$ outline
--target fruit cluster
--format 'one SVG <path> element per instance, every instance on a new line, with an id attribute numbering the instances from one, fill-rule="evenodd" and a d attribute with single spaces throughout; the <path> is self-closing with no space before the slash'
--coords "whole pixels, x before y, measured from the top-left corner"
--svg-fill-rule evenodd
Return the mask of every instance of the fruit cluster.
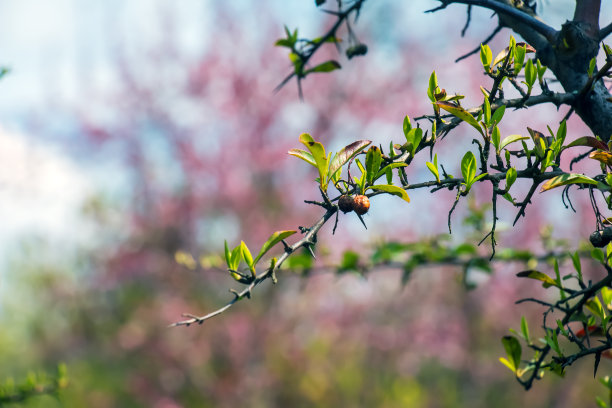
<path id="1" fill-rule="evenodd" d="M 338 201 L 338 207 L 343 213 L 347 213 L 353 211 L 360 215 L 367 213 L 370 207 L 370 203 L 368 197 L 364 195 L 358 195 L 354 196 L 342 195 Z"/>
<path id="2" fill-rule="evenodd" d="M 612 241 L 612 227 L 607 227 L 602 230 L 598 230 L 594 232 L 590 235 L 589 239 L 591 243 L 594 247 L 600 247 L 600 248 L 605 246 Z"/>

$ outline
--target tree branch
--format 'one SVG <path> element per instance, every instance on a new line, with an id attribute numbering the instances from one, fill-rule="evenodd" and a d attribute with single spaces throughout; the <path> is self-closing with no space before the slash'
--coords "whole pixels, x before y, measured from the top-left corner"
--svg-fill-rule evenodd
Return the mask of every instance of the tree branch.
<path id="1" fill-rule="evenodd" d="M 510 6 L 499 1 L 491 0 L 437 0 L 443 3 L 442 5 L 435 9 L 429 10 L 426 12 L 433 12 L 445 8 L 450 4 L 460 4 L 473 5 L 490 9 L 500 14 L 510 17 L 515 20 L 530 27 L 532 29 L 543 36 L 549 41 L 553 41 L 557 35 L 557 31 L 543 22 L 516 8 Z"/>

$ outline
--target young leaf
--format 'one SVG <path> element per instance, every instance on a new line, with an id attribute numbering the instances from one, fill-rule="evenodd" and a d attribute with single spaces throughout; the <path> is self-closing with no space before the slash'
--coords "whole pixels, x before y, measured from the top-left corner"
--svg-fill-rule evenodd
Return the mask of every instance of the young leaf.
<path id="1" fill-rule="evenodd" d="M 496 151 L 499 155 L 500 148 L 499 150 L 501 135 L 501 134 L 498 126 L 495 126 L 491 134 L 491 141 L 496 149 Z"/>
<path id="2" fill-rule="evenodd" d="M 244 241 L 241 241 L 240 248 L 242 255 L 242 257 L 247 265 L 251 271 L 253 277 L 255 277 L 255 269 L 252 256 L 249 249 L 248 248 Z"/>
<path id="3" fill-rule="evenodd" d="M 241 246 L 239 245 L 232 250 L 231 255 L 231 264 L 229 269 L 236 270 L 237 270 L 240 263 L 242 253 L 241 252 Z"/>
<path id="4" fill-rule="evenodd" d="M 315 167 L 317 167 L 314 157 L 309 153 L 303 150 L 294 148 L 289 150 L 288 153 L 289 154 L 299 158 L 314 166 Z"/>
<path id="5" fill-rule="evenodd" d="M 609 150 L 607 145 L 594 137 L 590 136 L 585 136 L 577 139 L 572 142 L 565 147 L 567 148 L 577 146 L 583 146 L 590 147 L 598 149 L 605 151 Z"/>
<path id="6" fill-rule="evenodd" d="M 474 154 L 469 150 L 462 159 L 461 166 L 461 171 L 465 182 L 468 186 L 472 184 L 473 179 L 475 178 L 477 165 L 476 164 L 476 160 Z"/>
<path id="7" fill-rule="evenodd" d="M 521 321 L 521 331 L 523 335 L 523 336 L 527 342 L 527 343 L 531 343 L 530 339 L 529 330 L 528 326 L 527 321 L 524 316 L 522 316 Z"/>
<path id="8" fill-rule="evenodd" d="M 490 70 L 492 59 L 492 52 L 490 48 L 487 44 L 481 44 L 480 55 L 481 62 L 486 72 L 489 72 Z"/>
<path id="9" fill-rule="evenodd" d="M 462 120 L 468 123 L 482 134 L 484 134 L 478 122 L 471 114 L 461 107 L 455 104 L 449 102 L 443 101 L 435 102 L 435 105 L 443 109 Z"/>
<path id="10" fill-rule="evenodd" d="M 592 77 L 594 71 L 596 67 L 597 59 L 596 57 L 593 57 L 590 61 L 588 69 L 588 74 L 589 78 Z"/>
<path id="11" fill-rule="evenodd" d="M 229 269 L 230 267 L 231 269 L 231 255 L 227 241 L 225 239 L 224 246 L 224 252 L 226 263 Z"/>
<path id="12" fill-rule="evenodd" d="M 502 339 L 502 343 L 505 349 L 508 361 L 514 368 L 515 373 L 517 371 L 520 365 L 521 361 L 522 350 L 521 346 L 519 342 L 515 337 L 509 336 L 504 336 Z"/>
<path id="13" fill-rule="evenodd" d="M 376 185 L 368 187 L 368 189 L 380 190 L 399 197 L 406 201 L 406 202 L 410 202 L 410 199 L 405 190 L 399 187 L 392 185 Z"/>
<path id="14" fill-rule="evenodd" d="M 434 163 L 428 162 L 426 162 L 426 165 L 431 172 L 434 176 L 435 177 L 437 182 L 439 183 L 440 182 L 439 173 L 436 165 L 434 164 L 437 160 L 437 156 L 436 154 L 434 161 Z"/>
<path id="15" fill-rule="evenodd" d="M 298 232 L 294 230 L 286 230 L 284 231 L 277 231 L 272 234 L 264 244 L 261 249 L 254 261 L 254 265 L 273 247 L 280 242 L 290 236 Z"/>
<path id="16" fill-rule="evenodd" d="M 567 133 L 567 127 L 566 120 L 563 120 L 560 124 L 556 134 L 555 140 L 560 141 L 561 145 L 564 141 L 566 137 Z"/>
<path id="17" fill-rule="evenodd" d="M 483 105 L 484 121 L 487 127 L 491 126 L 491 108 L 490 103 L 487 97 L 485 97 L 484 100 Z"/>
<path id="18" fill-rule="evenodd" d="M 582 272 L 581 267 L 580 256 L 578 252 L 574 252 L 571 256 L 574 268 L 576 271 L 578 275 L 579 280 L 582 280 Z"/>
<path id="19" fill-rule="evenodd" d="M 496 109 L 491 118 L 494 125 L 495 124 L 499 124 L 501 121 L 504 115 L 506 107 L 505 105 L 501 105 L 500 107 Z"/>
<path id="20" fill-rule="evenodd" d="M 315 73 L 324 73 L 331 72 L 337 69 L 341 69 L 341 65 L 336 61 L 334 60 L 329 60 L 314 67 L 304 72 L 304 74 Z"/>
<path id="21" fill-rule="evenodd" d="M 609 310 L 611 310 L 612 308 L 612 288 L 608 287 L 603 287 L 601 291 L 602 299 L 604 302 L 605 307 Z"/>
<path id="22" fill-rule="evenodd" d="M 327 185 L 328 163 L 328 158 L 326 155 L 325 150 L 323 146 L 320 142 L 315 141 L 308 133 L 301 134 L 299 139 L 309 150 L 314 159 L 314 160 L 319 171 L 320 179 L 320 184 L 322 189 L 326 191 Z"/>
<path id="23" fill-rule="evenodd" d="M 517 273 L 516 277 L 524 277 L 533 279 L 538 280 L 543 282 L 543 287 L 546 288 L 553 286 L 558 286 L 556 281 L 547 275 L 541 272 L 534 270 L 528 270 Z"/>
<path id="24" fill-rule="evenodd" d="M 537 78 L 536 68 L 534 67 L 533 62 L 531 59 L 526 62 L 524 73 L 525 71 L 525 82 L 528 87 L 528 93 L 530 93 Z"/>
<path id="25" fill-rule="evenodd" d="M 366 162 L 367 182 L 371 185 L 374 181 L 375 177 L 379 171 L 382 160 L 382 155 L 379 148 L 375 146 L 371 146 L 366 155 Z"/>
<path id="26" fill-rule="evenodd" d="M 437 81 L 437 77 L 435 72 L 434 70 L 430 76 L 427 93 L 428 96 L 431 101 L 434 102 L 436 101 L 435 96 L 438 85 Z"/>
<path id="27" fill-rule="evenodd" d="M 507 367 L 514 373 L 516 374 L 517 370 L 512 363 L 505 358 L 500 356 L 499 361 Z"/>
<path id="28" fill-rule="evenodd" d="M 519 135 L 510 135 L 505 138 L 501 141 L 499 149 L 500 151 L 502 150 L 508 145 L 515 142 L 528 139 L 528 137 Z"/>
<path id="29" fill-rule="evenodd" d="M 512 185 L 513 185 L 517 178 L 517 172 L 515 168 L 511 167 L 506 173 L 506 190 L 509 190 Z"/>
<path id="30" fill-rule="evenodd" d="M 329 168 L 329 174 L 332 175 L 349 161 L 372 142 L 368 140 L 360 140 L 350 144 L 346 146 L 336 153 L 330 163 Z"/>
<path id="31" fill-rule="evenodd" d="M 396 168 L 403 167 L 407 167 L 407 163 L 401 163 L 395 162 L 386 166 L 379 170 L 379 172 L 375 175 L 374 180 L 378 179 L 380 177 L 384 174 L 389 173 L 387 174 L 391 174 L 391 170 Z M 387 184 L 391 184 L 390 180 Z"/>
<path id="32" fill-rule="evenodd" d="M 403 131 L 404 135 L 407 135 L 408 133 L 412 128 L 409 116 L 406 115 L 403 122 Z"/>
<path id="33" fill-rule="evenodd" d="M 423 133 L 421 128 L 413 128 L 407 132 L 405 136 L 407 141 L 406 145 L 412 156 L 414 156 L 422 139 L 422 135 Z"/>
<path id="34" fill-rule="evenodd" d="M 561 175 L 550 179 L 542 185 L 540 192 L 542 192 L 558 187 L 571 184 L 592 184 L 596 185 L 597 181 L 587 176 L 580 174 L 573 174 L 568 173 Z"/>

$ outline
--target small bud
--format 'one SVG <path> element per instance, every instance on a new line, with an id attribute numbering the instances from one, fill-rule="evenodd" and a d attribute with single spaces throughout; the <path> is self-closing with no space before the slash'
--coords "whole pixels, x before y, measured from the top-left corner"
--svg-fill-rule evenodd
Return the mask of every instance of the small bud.
<path id="1" fill-rule="evenodd" d="M 353 211 L 353 199 L 351 196 L 343 195 L 339 198 L 338 202 L 338 206 L 340 210 L 344 213 L 347 213 Z"/>
<path id="2" fill-rule="evenodd" d="M 353 208 L 356 213 L 360 215 L 367 213 L 370 207 L 370 203 L 368 197 L 364 195 L 358 195 L 354 197 L 353 202 Z"/>

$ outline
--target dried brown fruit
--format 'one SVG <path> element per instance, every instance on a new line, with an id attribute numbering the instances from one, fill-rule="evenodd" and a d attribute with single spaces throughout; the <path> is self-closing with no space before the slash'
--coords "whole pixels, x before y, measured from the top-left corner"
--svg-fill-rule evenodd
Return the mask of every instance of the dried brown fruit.
<path id="1" fill-rule="evenodd" d="M 368 212 L 368 211 L 370 207 L 370 203 L 368 197 L 364 195 L 358 195 L 354 197 L 353 202 L 353 209 L 357 214 L 362 215 Z"/>
<path id="2" fill-rule="evenodd" d="M 353 211 L 353 197 L 345 195 L 343 195 L 339 198 L 338 202 L 338 206 L 340 210 L 344 213 L 347 213 Z"/>

